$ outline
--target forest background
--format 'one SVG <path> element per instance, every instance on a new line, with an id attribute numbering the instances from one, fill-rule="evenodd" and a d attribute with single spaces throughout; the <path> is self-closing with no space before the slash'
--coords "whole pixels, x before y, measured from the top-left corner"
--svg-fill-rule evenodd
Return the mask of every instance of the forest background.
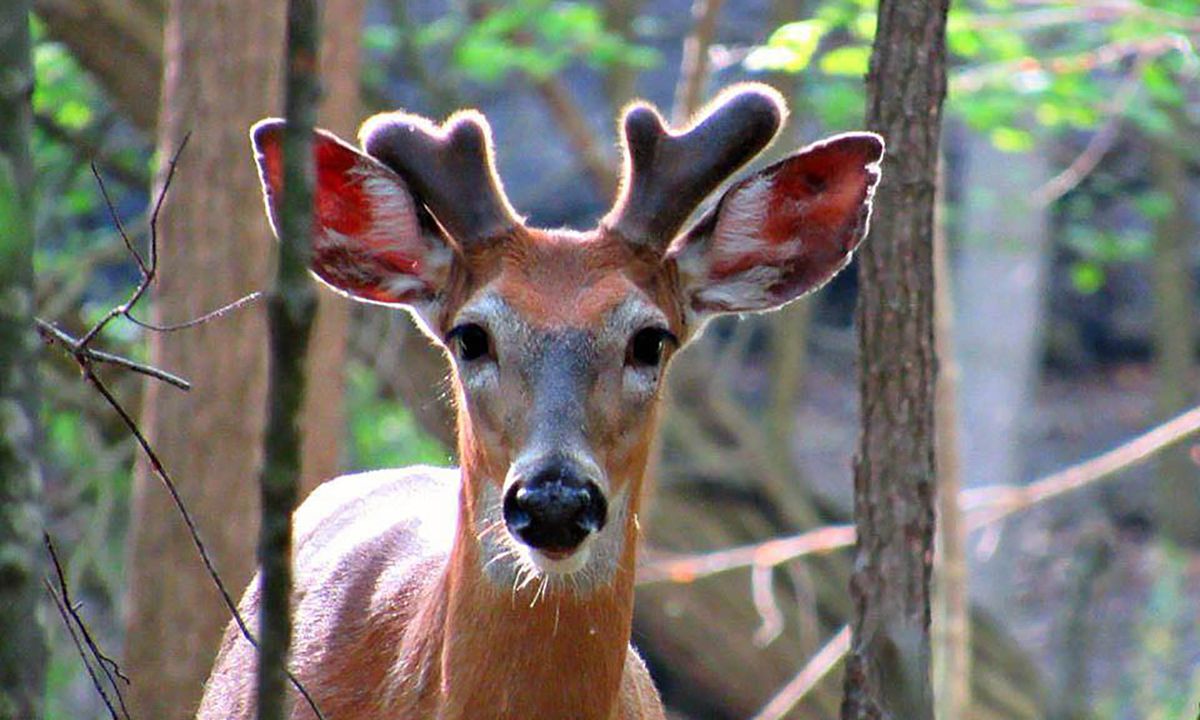
<path id="1" fill-rule="evenodd" d="M 942 374 L 957 381 L 939 410 L 957 426 L 941 450 L 940 486 L 965 488 L 966 508 L 1102 452 L 1192 407 L 1196 403 L 1198 179 L 1200 175 L 1200 5 L 1192 0 L 990 0 L 952 5 L 947 36 L 951 62 L 943 148 L 942 207 L 953 325 Z M 815 296 L 772 316 L 715 324 L 673 369 L 634 638 L 677 717 L 744 718 L 759 713 L 848 619 L 849 550 L 844 550 L 857 422 L 852 270 Z M 863 83 L 874 25 L 874 2 L 611 0 L 606 2 L 327 0 L 323 125 L 349 138 L 364 116 L 398 107 L 440 118 L 460 107 L 480 107 L 494 124 L 499 169 L 515 205 L 537 225 L 584 227 L 605 210 L 616 185 L 615 113 L 633 97 L 648 98 L 682 121 L 723 85 L 748 78 L 771 83 L 788 97 L 793 119 L 772 154 L 863 123 Z M 136 247 L 146 248 L 150 213 L 163 182 L 163 151 L 190 138 L 159 221 L 162 243 L 152 322 L 187 321 L 266 286 L 271 246 L 245 134 L 251 122 L 280 112 L 283 2 L 35 0 L 27 55 L 34 80 L 29 162 L 5 164 L 3 196 L 33 200 L 0 204 L 0 225 L 36 237 L 33 308 L 38 316 L 77 336 L 126 298 L 139 277 L 90 168 L 93 163 Z M 970 632 L 951 633 L 947 646 L 970 639 L 970 663 L 960 658 L 942 678 L 973 718 L 1196 718 L 1200 694 L 1200 449 L 1186 442 L 1154 459 L 974 531 L 940 577 L 970 577 Z M 34 534 L 36 575 L 53 574 L 39 538 L 43 526 L 63 557 L 67 584 L 95 636 L 131 679 L 127 694 L 135 717 L 190 717 L 227 615 L 168 496 L 140 460 L 126 428 L 55 348 L 6 341 L 0 369 L 38 374 L 38 418 L 29 437 L 38 461 L 23 496 L 19 471 L 6 472 L 5 549 Z M 99 338 L 105 349 L 167 369 L 193 382 L 187 394 L 116 367 L 100 371 L 171 469 L 227 584 L 237 593 L 252 571 L 266 368 L 263 310 L 254 303 L 193 328 L 160 334 L 126 321 L 109 323 Z M 305 476 L 308 487 L 338 472 L 420 462 L 451 464 L 444 362 L 402 314 L 355 307 L 325 292 L 310 368 Z M 46 717 L 101 717 L 104 711 L 65 629 L 37 582 L 37 624 L 6 603 L 6 640 L 0 660 L 36 676 Z M 803 697 L 790 717 L 836 717 L 841 687 L 835 671 Z M 797 556 L 756 542 L 798 537 L 819 551 Z M 20 43 L 0 42 L 0 67 L 22 68 Z M 25 20 L 23 3 L 13 3 L 2 32 Z M 697 555 L 733 547 L 742 555 Z"/>

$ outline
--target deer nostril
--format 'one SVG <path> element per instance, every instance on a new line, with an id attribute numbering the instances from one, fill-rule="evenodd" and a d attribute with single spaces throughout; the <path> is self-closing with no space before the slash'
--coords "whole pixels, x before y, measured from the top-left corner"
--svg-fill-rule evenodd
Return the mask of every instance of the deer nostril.
<path id="1" fill-rule="evenodd" d="M 530 547 L 547 550 L 573 550 L 590 534 L 602 529 L 606 521 L 607 503 L 598 486 L 590 481 L 579 483 L 557 471 L 551 474 L 543 473 L 526 482 L 515 483 L 506 494 L 503 505 L 503 515 L 509 531 Z"/>

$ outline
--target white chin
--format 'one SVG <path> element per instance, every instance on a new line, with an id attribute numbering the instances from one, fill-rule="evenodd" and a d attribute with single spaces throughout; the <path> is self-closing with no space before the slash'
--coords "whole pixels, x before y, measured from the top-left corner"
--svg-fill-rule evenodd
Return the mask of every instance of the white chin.
<path id="1" fill-rule="evenodd" d="M 568 556 L 562 557 L 555 557 L 534 548 L 528 547 L 523 548 L 531 562 L 546 574 L 568 575 L 579 571 L 586 565 L 591 553 L 591 537 L 587 537 L 575 551 Z"/>

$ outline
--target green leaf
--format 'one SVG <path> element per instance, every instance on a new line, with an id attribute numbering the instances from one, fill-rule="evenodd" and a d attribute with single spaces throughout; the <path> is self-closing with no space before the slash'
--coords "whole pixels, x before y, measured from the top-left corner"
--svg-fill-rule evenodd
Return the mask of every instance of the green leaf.
<path id="1" fill-rule="evenodd" d="M 400 43 L 400 34 L 398 29 L 391 25 L 372 24 L 367 26 L 362 33 L 361 40 L 363 49 L 370 52 L 387 53 L 395 52 Z"/>
<path id="2" fill-rule="evenodd" d="M 767 44 L 754 49 L 745 60 L 745 66 L 752 71 L 780 71 L 794 73 L 800 72 L 808 66 L 821 40 L 828 30 L 828 24 L 821 20 L 812 19 L 785 24 L 775 31 L 768 40 Z"/>
<path id="3" fill-rule="evenodd" d="M 1170 195 L 1160 190 L 1150 190 L 1133 196 L 1133 203 L 1140 213 L 1148 220 L 1155 221 L 1168 217 L 1174 208 L 1174 203 Z"/>
<path id="4" fill-rule="evenodd" d="M 992 144 L 1001 151 L 1011 153 L 1025 153 L 1031 151 L 1034 147 L 1033 136 L 1027 130 L 1006 126 L 1001 126 L 992 129 L 989 135 Z"/>
<path id="5" fill-rule="evenodd" d="M 867 73 L 871 49 L 865 46 L 844 46 L 830 51 L 822 56 L 819 61 L 819 67 L 825 74 L 834 75 L 860 77 Z"/>
<path id="6" fill-rule="evenodd" d="M 1085 295 L 1094 294 L 1102 288 L 1106 280 L 1104 270 L 1099 264 L 1088 261 L 1081 261 L 1072 265 L 1070 269 L 1070 277 L 1072 285 L 1078 293 Z"/>

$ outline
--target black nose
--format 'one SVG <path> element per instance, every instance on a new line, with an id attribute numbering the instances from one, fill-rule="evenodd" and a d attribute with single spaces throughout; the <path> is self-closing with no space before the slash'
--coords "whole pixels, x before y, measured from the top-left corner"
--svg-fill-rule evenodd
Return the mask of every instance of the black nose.
<path id="1" fill-rule="evenodd" d="M 510 532 L 532 548 L 553 551 L 573 551 L 591 533 L 598 532 L 606 524 L 607 502 L 595 483 L 581 478 L 566 465 L 556 464 L 540 471 L 528 479 L 514 483 L 505 496 L 503 508 L 504 518 Z"/>

